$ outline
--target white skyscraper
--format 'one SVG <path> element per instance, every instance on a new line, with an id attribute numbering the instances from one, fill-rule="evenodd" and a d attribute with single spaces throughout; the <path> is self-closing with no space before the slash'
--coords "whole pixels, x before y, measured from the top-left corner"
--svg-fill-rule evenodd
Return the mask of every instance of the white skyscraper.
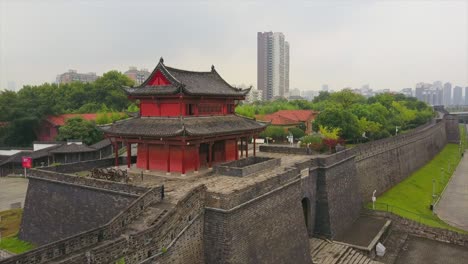
<path id="1" fill-rule="evenodd" d="M 269 100 L 275 97 L 284 97 L 289 91 L 289 43 L 285 41 L 284 34 L 279 32 L 258 32 L 258 59 L 257 86 L 263 93 L 264 99 Z"/>

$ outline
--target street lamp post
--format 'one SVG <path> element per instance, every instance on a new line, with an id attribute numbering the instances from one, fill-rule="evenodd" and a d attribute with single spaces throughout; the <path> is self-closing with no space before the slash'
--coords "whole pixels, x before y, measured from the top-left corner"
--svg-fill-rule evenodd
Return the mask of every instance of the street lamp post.
<path id="1" fill-rule="evenodd" d="M 432 203 L 430 207 L 430 208 L 433 212 L 434 208 L 436 195 L 435 192 L 435 187 L 436 183 L 434 178 L 432 178 L 433 187 L 432 190 Z"/>

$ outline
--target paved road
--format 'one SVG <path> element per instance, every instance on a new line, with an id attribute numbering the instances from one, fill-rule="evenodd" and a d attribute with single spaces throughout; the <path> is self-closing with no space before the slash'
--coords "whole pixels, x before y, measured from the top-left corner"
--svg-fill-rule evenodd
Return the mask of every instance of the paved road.
<path id="1" fill-rule="evenodd" d="M 465 153 L 464 157 L 462 158 L 441 198 L 435 209 L 436 214 L 443 220 L 449 224 L 468 231 L 468 153 Z"/>
<path id="2" fill-rule="evenodd" d="M 460 246 L 428 239 L 410 236 L 405 243 L 400 251 L 400 253 L 395 262 L 395 264 L 462 264 L 467 263 L 468 256 L 468 252 L 465 247 Z"/>
<path id="3" fill-rule="evenodd" d="M 2 211 L 10 209 L 10 204 L 18 202 L 21 202 L 22 207 L 24 207 L 24 202 L 26 194 L 28 184 L 28 180 L 23 178 L 16 178 L 0 177 L 0 211 Z"/>

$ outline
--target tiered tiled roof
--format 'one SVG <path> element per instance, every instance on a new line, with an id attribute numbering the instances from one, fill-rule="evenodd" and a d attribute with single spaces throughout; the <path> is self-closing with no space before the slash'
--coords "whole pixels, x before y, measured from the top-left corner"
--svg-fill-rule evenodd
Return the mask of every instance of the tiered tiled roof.
<path id="1" fill-rule="evenodd" d="M 101 127 L 108 135 L 124 136 L 160 137 L 185 136 L 199 136 L 218 135 L 263 129 L 266 125 L 257 121 L 235 115 L 229 115 L 225 116 L 188 117 L 145 117 L 128 119 L 117 122 L 107 127 Z"/>
<path id="2" fill-rule="evenodd" d="M 243 90 L 230 86 L 217 72 L 212 65 L 211 71 L 205 72 L 199 72 L 182 70 L 170 67 L 164 65 L 162 58 L 150 76 L 141 86 L 134 88 L 124 88 L 127 94 L 135 96 L 173 94 L 181 92 L 191 95 L 201 95 L 228 96 L 244 96 L 248 93 L 250 89 Z M 171 83 L 167 85 L 160 85 L 154 86 L 148 84 L 153 77 L 158 72 L 162 73 L 165 78 Z"/>

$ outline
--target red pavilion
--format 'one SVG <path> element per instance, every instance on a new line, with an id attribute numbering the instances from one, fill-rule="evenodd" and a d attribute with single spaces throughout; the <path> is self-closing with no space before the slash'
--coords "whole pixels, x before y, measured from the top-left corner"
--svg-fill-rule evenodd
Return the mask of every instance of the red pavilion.
<path id="1" fill-rule="evenodd" d="M 136 165 L 139 169 L 186 173 L 188 171 L 197 171 L 202 167 L 210 168 L 215 163 L 237 160 L 239 156 L 239 150 L 238 143 L 242 146 L 240 150 L 242 158 L 244 149 L 248 149 L 248 141 L 252 138 L 256 138 L 260 132 L 265 129 L 265 124 L 235 114 L 235 107 L 246 95 L 250 91 L 235 88 L 228 84 L 216 71 L 213 66 L 209 72 L 196 72 L 177 69 L 165 66 L 162 57 L 159 62 L 147 80 L 137 88 L 124 88 L 130 100 L 139 100 L 140 112 L 138 117 L 116 122 L 104 129 L 106 137 L 110 138 L 114 145 L 121 143 L 127 146 L 127 167 L 131 166 L 131 144 L 138 144 Z M 118 153 L 116 152 L 116 167 L 118 164 Z M 255 157 L 255 145 L 252 153 Z"/>

